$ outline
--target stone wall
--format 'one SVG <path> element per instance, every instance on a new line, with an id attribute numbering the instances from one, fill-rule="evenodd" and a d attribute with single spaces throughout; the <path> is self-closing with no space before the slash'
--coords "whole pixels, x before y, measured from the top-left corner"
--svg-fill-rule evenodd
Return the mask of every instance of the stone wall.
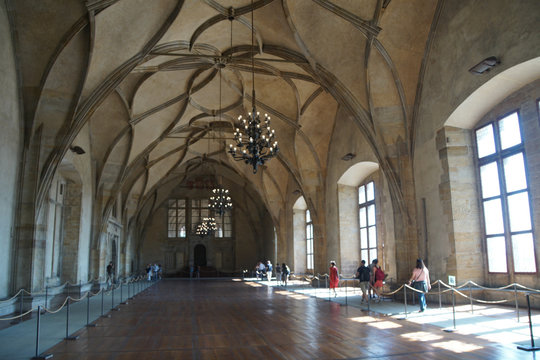
<path id="1" fill-rule="evenodd" d="M 0 193 L 0 246 L 0 299 L 8 296 L 10 292 L 10 282 L 12 267 L 11 257 L 13 249 L 13 243 L 14 230 L 12 225 L 17 207 L 16 202 L 18 191 L 18 176 L 20 169 L 19 165 L 21 161 L 21 133 L 19 109 L 17 79 L 14 55 L 7 11 L 4 2 L 0 2 L 0 43 L 2 47 L 0 54 L 0 78 L 2 82 L 0 89 L 0 122 L 2 126 L 0 133 L 0 143 L 2 147 L 0 154 L 0 185 L 3 189 Z"/>

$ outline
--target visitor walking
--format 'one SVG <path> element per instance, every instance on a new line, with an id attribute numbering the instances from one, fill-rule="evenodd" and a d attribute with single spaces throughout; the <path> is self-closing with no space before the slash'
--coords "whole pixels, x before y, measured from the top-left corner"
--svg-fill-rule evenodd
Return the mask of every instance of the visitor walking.
<path id="1" fill-rule="evenodd" d="M 424 312 L 427 306 L 425 295 L 431 288 L 428 268 L 425 265 L 422 259 L 417 259 L 415 268 L 413 269 L 411 277 L 409 281 L 409 285 L 416 289 L 418 294 L 420 308 L 419 312 Z"/>

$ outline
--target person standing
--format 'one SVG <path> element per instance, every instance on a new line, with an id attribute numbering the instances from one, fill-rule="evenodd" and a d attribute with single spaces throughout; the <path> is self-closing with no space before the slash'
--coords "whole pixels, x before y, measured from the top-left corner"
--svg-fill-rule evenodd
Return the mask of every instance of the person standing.
<path id="1" fill-rule="evenodd" d="M 290 269 L 289 268 L 285 263 L 282 263 L 282 267 L 281 272 L 283 286 L 287 286 L 288 277 L 290 273 Z"/>
<path id="2" fill-rule="evenodd" d="M 339 282 L 339 274 L 335 261 L 331 261 L 330 264 L 329 273 L 330 289 L 332 289 L 334 294 L 334 297 L 337 297 L 336 287 L 337 289 Z"/>
<path id="3" fill-rule="evenodd" d="M 358 268 L 356 273 L 356 277 L 359 281 L 359 286 L 362 292 L 362 298 L 361 302 L 368 301 L 368 291 L 370 279 L 371 278 L 370 274 L 370 270 L 369 268 L 365 266 L 365 260 L 361 260 L 361 266 Z"/>
<path id="4" fill-rule="evenodd" d="M 420 308 L 419 312 L 424 312 L 427 306 L 425 295 L 431 288 L 430 280 L 429 275 L 429 271 L 425 265 L 422 259 L 417 259 L 415 268 L 413 269 L 411 277 L 408 284 L 413 286 L 415 289 L 419 291 L 418 294 Z"/>
<path id="5" fill-rule="evenodd" d="M 382 282 L 386 279 L 386 275 L 379 265 L 377 264 L 373 269 L 375 273 L 373 277 L 374 279 L 373 289 L 377 296 L 377 298 L 376 302 L 380 302 L 381 300 L 382 290 L 384 283 Z"/>
<path id="6" fill-rule="evenodd" d="M 111 287 L 114 282 L 114 265 L 112 261 L 107 265 L 106 269 L 107 275 L 107 285 Z"/>
<path id="7" fill-rule="evenodd" d="M 273 271 L 273 267 L 271 262 L 269 259 L 267 262 L 266 268 L 266 272 L 267 280 L 270 281 L 271 281 Z"/>
<path id="8" fill-rule="evenodd" d="M 375 271 L 378 263 L 378 259 L 373 259 L 370 265 L 369 266 L 370 273 L 369 288 L 370 297 L 374 297 L 372 289 L 373 289 L 375 282 Z"/>
<path id="9" fill-rule="evenodd" d="M 281 266 L 278 262 L 276 265 L 276 280 L 278 285 L 282 284 L 281 283 Z"/>

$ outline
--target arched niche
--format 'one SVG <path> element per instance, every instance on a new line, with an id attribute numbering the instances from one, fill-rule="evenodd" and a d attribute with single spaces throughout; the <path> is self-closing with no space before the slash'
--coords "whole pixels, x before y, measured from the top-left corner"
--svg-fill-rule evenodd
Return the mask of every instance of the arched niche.
<path id="1" fill-rule="evenodd" d="M 300 196 L 295 202 L 293 206 L 293 245 L 294 263 L 292 268 L 295 273 L 306 273 L 307 269 L 306 237 L 306 211 L 308 207 L 304 197 Z"/>
<path id="2" fill-rule="evenodd" d="M 338 214 L 339 228 L 339 266 L 342 273 L 347 275 L 354 274 L 360 260 L 360 243 L 358 213 L 358 186 L 362 184 L 367 180 L 375 180 L 371 177 L 379 168 L 378 163 L 367 161 L 362 161 L 353 165 L 346 170 L 338 180 L 337 185 L 339 216 Z M 380 194 L 381 186 L 377 182 L 375 186 L 377 194 Z M 375 207 L 380 212 L 379 205 Z"/>

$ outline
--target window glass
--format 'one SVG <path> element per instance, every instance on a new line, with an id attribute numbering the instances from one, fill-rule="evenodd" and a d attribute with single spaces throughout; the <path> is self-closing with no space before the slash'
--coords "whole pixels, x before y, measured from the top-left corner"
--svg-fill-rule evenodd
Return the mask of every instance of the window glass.
<path id="1" fill-rule="evenodd" d="M 359 204 L 364 204 L 366 201 L 365 186 L 363 185 L 359 187 L 359 192 L 358 190 L 359 198 Z"/>
<path id="2" fill-rule="evenodd" d="M 370 226 L 369 229 L 369 247 L 376 247 L 377 245 L 376 226 Z"/>
<path id="3" fill-rule="evenodd" d="M 502 236 L 498 237 L 492 237 L 487 239 L 488 266 L 489 272 L 507 272 L 506 251 L 505 242 L 505 238 Z"/>
<path id="4" fill-rule="evenodd" d="M 532 233 L 523 233 L 525 234 L 512 235 L 512 247 L 514 263 L 514 270 L 517 272 L 528 273 L 532 273 L 536 272 L 534 244 Z"/>
<path id="5" fill-rule="evenodd" d="M 510 231 L 513 232 L 520 231 L 531 230 L 530 208 L 529 205 L 528 192 L 522 192 L 514 195 L 508 196 L 508 208 L 510 223 Z"/>
<path id="6" fill-rule="evenodd" d="M 366 211 L 366 207 L 361 207 L 359 210 L 359 217 L 360 227 L 366 227 L 367 225 Z"/>
<path id="7" fill-rule="evenodd" d="M 369 247 L 368 242 L 367 228 L 361 228 L 360 230 L 361 248 L 367 248 Z"/>
<path id="8" fill-rule="evenodd" d="M 369 182 L 366 187 L 366 197 L 367 201 L 369 201 L 374 200 L 375 196 L 374 191 L 374 184 L 373 182 Z"/>
<path id="9" fill-rule="evenodd" d="M 504 227 L 501 203 L 500 199 L 492 199 L 494 200 L 484 201 L 484 209 L 485 227 L 487 235 L 500 234 L 504 233 Z"/>
<path id="10" fill-rule="evenodd" d="M 520 153 L 504 158 L 503 161 L 504 170 L 506 186 L 506 191 L 511 192 L 525 189 L 527 186 L 526 176 L 524 164 L 523 153 Z"/>
<path id="11" fill-rule="evenodd" d="M 504 150 L 511 147 L 521 143 L 521 137 L 518 116 L 516 112 L 515 112 L 504 118 L 499 121 L 499 128 L 501 144 L 501 149 Z"/>
<path id="12" fill-rule="evenodd" d="M 481 158 L 495 153 L 495 144 L 492 123 L 481 128 L 476 131 L 476 136 L 478 153 L 478 157 Z"/>
<path id="13" fill-rule="evenodd" d="M 368 261 L 369 257 L 369 253 L 368 249 L 365 249 L 361 250 L 361 258 L 362 260 L 366 260 L 366 262 Z"/>
<path id="14" fill-rule="evenodd" d="M 373 225 L 376 223 L 375 218 L 375 205 L 373 204 L 368 206 L 368 225 Z"/>
<path id="15" fill-rule="evenodd" d="M 500 188 L 498 170 L 497 162 L 494 161 L 480 167 L 481 184 L 482 190 L 482 194 L 483 198 L 488 198 L 500 195 Z"/>
<path id="16" fill-rule="evenodd" d="M 372 248 L 370 249 L 369 250 L 369 258 L 370 264 L 372 260 L 377 258 L 377 250 L 376 248 Z"/>
<path id="17" fill-rule="evenodd" d="M 311 219 L 310 212 L 309 210 L 306 210 L 306 223 L 308 223 L 312 221 Z"/>

